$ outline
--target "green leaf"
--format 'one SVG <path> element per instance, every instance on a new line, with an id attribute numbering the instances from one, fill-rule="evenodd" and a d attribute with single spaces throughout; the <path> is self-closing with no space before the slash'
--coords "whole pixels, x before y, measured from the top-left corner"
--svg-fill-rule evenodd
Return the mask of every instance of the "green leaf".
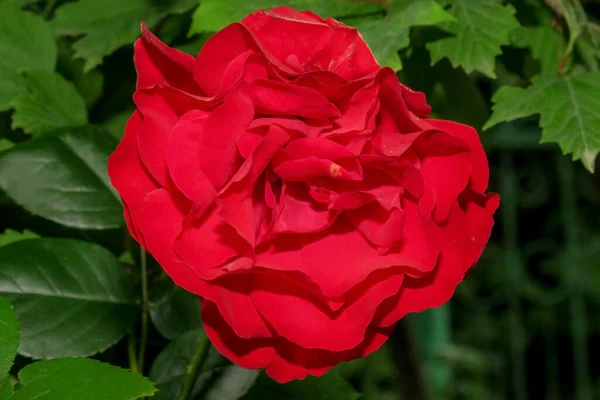
<path id="1" fill-rule="evenodd" d="M 0 65 L 0 111 L 5 111 L 11 109 L 11 103 L 14 99 L 23 94 L 26 93 L 26 80 L 12 68 L 7 68 L 6 66 Z"/>
<path id="2" fill-rule="evenodd" d="M 66 40 L 59 43 L 59 53 L 57 69 L 63 76 L 74 83 L 85 102 L 87 109 L 92 108 L 102 96 L 104 84 L 104 76 L 100 70 L 96 69 L 84 72 L 84 60 L 73 58 L 73 52 L 70 45 Z"/>
<path id="3" fill-rule="evenodd" d="M 166 15 L 186 12 L 198 4 L 198 0 L 180 0 L 164 1 L 142 0 L 81 0 L 74 3 L 67 3 L 56 10 L 54 24 L 56 31 L 61 34 L 68 35 L 86 35 L 74 44 L 75 56 L 85 60 L 84 72 L 88 71 L 101 63 L 103 58 L 123 46 L 132 43 L 140 34 L 140 22 L 144 21 L 150 26 L 154 25 Z"/>
<path id="4" fill-rule="evenodd" d="M 400 392 L 402 383 L 408 382 L 408 378 L 401 381 L 398 378 L 399 368 L 395 365 L 393 353 L 389 345 L 387 343 L 378 350 L 369 355 L 365 360 L 367 364 L 363 368 L 361 376 L 362 380 L 361 389 L 370 396 L 377 399 L 384 399 L 401 398 Z M 432 398 L 437 398 L 432 393 Z"/>
<path id="5" fill-rule="evenodd" d="M 0 0 L 0 4 L 10 3 L 18 5 L 20 7 L 25 7 L 29 5 L 41 2 L 42 0 Z"/>
<path id="6" fill-rule="evenodd" d="M 258 370 L 250 370 L 242 368 L 236 365 L 232 365 L 224 369 L 220 374 L 217 379 L 213 381 L 208 390 L 202 392 L 204 400 L 237 400 L 243 398 L 256 382 L 260 374 Z M 285 399 L 289 399 L 285 397 L 274 397 L 273 400 Z M 261 400 L 264 398 L 260 397 Z"/>
<path id="7" fill-rule="evenodd" d="M 180 45 L 176 46 L 177 49 L 193 56 L 196 57 L 199 53 L 202 47 L 211 36 L 211 32 L 204 32 L 193 36 L 190 41 Z"/>
<path id="8" fill-rule="evenodd" d="M 15 144 L 12 142 L 6 139 L 0 139 L 0 152 L 7 150 L 13 147 L 14 147 Z"/>
<path id="9" fill-rule="evenodd" d="M 152 366 L 150 372 L 150 377 L 160 391 L 152 398 L 155 400 L 167 400 L 176 399 L 180 396 L 183 386 L 184 377 L 191 359 L 205 334 L 201 328 L 188 332 L 172 342 L 159 354 Z M 196 379 L 192 392 L 192 398 L 196 397 L 203 389 L 215 374 L 220 374 L 222 370 L 229 362 L 223 357 L 212 347 L 208 354 L 206 362 L 204 363 L 202 371 Z"/>
<path id="10" fill-rule="evenodd" d="M 47 135 L 19 145 L 0 154 L 0 188 L 14 201 L 33 214 L 66 226 L 82 229 L 105 229 L 121 227 L 123 223 L 122 207 L 117 195 L 111 185 L 107 173 L 107 157 L 114 148 L 114 141 L 106 131 L 92 127 L 63 130 L 56 134 Z"/>
<path id="11" fill-rule="evenodd" d="M 193 16 L 190 34 L 205 32 L 216 32 L 229 24 L 240 20 L 250 13 L 260 9 L 268 9 L 284 5 L 292 7 L 299 10 L 309 10 L 323 17 L 342 17 L 368 13 L 383 10 L 382 5 L 370 4 L 363 2 L 351 2 L 344 0 L 257 0 L 250 1 L 246 0 L 230 0 L 226 1 L 218 0 L 203 0 Z"/>
<path id="12" fill-rule="evenodd" d="M 4 298 L 0 297 L 0 377 L 2 377 L 9 373 L 10 370 L 19 345 L 19 324 L 15 313 L 11 304 Z"/>
<path id="13" fill-rule="evenodd" d="M 509 44 L 509 33 L 520 26 L 515 16 L 515 9 L 510 5 L 503 6 L 501 0 L 450 0 L 450 13 L 456 18 L 456 22 L 448 22 L 441 26 L 455 36 L 446 38 L 427 44 L 427 48 L 430 52 L 432 63 L 436 63 L 444 58 L 448 58 L 454 67 L 461 66 L 469 73 L 475 69 L 490 77 L 495 79 L 495 57 L 502 53 L 501 46 Z"/>
<path id="14" fill-rule="evenodd" d="M 435 25 L 448 21 L 454 21 L 454 17 L 448 13 L 433 0 L 393 0 L 390 6 L 391 14 L 383 18 L 361 18 L 351 24 L 359 30 L 380 64 L 391 67 L 395 70 L 400 70 L 402 65 L 397 52 L 409 46 L 410 42 L 409 30 L 411 26 Z"/>
<path id="15" fill-rule="evenodd" d="M 122 264 L 126 265 L 135 266 L 136 264 L 132 254 L 131 251 L 124 251 L 118 258 L 119 262 Z"/>
<path id="16" fill-rule="evenodd" d="M 151 395 L 156 391 L 151 382 L 142 376 L 120 368 L 96 360 L 79 358 L 62 358 L 45 361 L 40 361 L 25 367 L 19 373 L 20 387 L 8 400 L 113 400 L 131 400 Z"/>
<path id="17" fill-rule="evenodd" d="M 133 109 L 129 109 L 118 113 L 113 115 L 106 120 L 102 125 L 110 132 L 112 136 L 119 140 L 123 137 L 126 124 L 132 115 L 134 111 Z"/>
<path id="18" fill-rule="evenodd" d="M 23 240 L 34 239 L 40 238 L 38 235 L 30 231 L 26 230 L 21 233 L 13 230 L 7 229 L 0 235 L 0 247 L 12 243 Z"/>
<path id="19" fill-rule="evenodd" d="M 21 342 L 18 353 L 34 358 L 47 358 L 71 356 L 88 356 L 107 349 L 122 337 L 134 322 L 139 310 L 131 281 L 114 256 L 104 248 L 84 241 L 46 238 L 15 242 L 0 248 L 0 296 L 6 297 L 15 307 L 21 326 Z"/>
<path id="20" fill-rule="evenodd" d="M 39 70 L 26 72 L 24 76 L 27 90 L 11 102 L 11 106 L 15 108 L 12 125 L 12 129 L 21 128 L 26 132 L 32 134 L 42 134 L 60 128 L 80 126 L 87 123 L 87 112 L 85 102 L 73 84 L 67 81 L 59 74 L 46 71 Z"/>
<path id="21" fill-rule="evenodd" d="M 13 380 L 11 376 L 5 376 L 4 378 L 0 379 L 0 398 L 3 399 L 7 399 L 13 392 L 14 387 Z"/>
<path id="22" fill-rule="evenodd" d="M 590 40 L 596 49 L 596 54 L 599 59 L 600 57 L 600 29 L 589 29 L 590 36 Z"/>
<path id="23" fill-rule="evenodd" d="M 57 60 L 57 48 L 50 25 L 37 15 L 19 10 L 13 3 L 0 4 L 0 67 L 4 66 L 7 69 L 17 72 L 34 69 L 38 70 L 53 71 Z"/>
<path id="24" fill-rule="evenodd" d="M 279 384 L 266 376 L 265 374 L 261 374 L 256 383 L 241 400 L 276 400 L 280 399 L 293 400 L 325 400 L 334 399 L 355 400 L 360 398 L 360 394 L 347 382 L 340 378 L 335 372 L 331 372 L 321 377 L 308 377 L 301 381 L 295 381 L 285 384 Z M 228 397 L 221 397 L 224 399 Z"/>
<path id="25" fill-rule="evenodd" d="M 594 161 L 600 149 L 600 90 L 600 72 L 592 72 L 575 76 L 562 77 L 554 76 L 540 76 L 534 79 L 532 85 L 526 89 L 504 86 L 495 93 L 492 99 L 494 103 L 492 116 L 483 129 L 487 129 L 503 121 L 510 121 L 535 114 L 541 114 L 540 125 L 543 131 L 540 143 L 557 142 L 564 154 L 573 154 L 573 160 L 581 160 L 589 171 L 594 172 Z"/>
<path id="26" fill-rule="evenodd" d="M 56 63 L 57 55 L 57 49 L 50 26 L 40 17 L 28 12 L 21 11 L 15 3 L 0 3 L 0 111 L 9 110 L 11 102 L 25 91 L 26 81 L 18 74 L 24 70 L 37 69 L 48 71 L 53 71 Z"/>
<path id="27" fill-rule="evenodd" d="M 558 73 L 559 65 L 563 56 L 565 44 L 562 35 L 550 26 L 545 25 L 534 27 L 521 27 L 512 32 L 511 39 L 513 45 L 520 47 L 527 47 L 531 49 L 531 53 L 534 59 L 540 61 L 541 67 L 541 74 L 555 75 Z"/>
<path id="28" fill-rule="evenodd" d="M 157 330 L 166 338 L 172 340 L 191 330 L 197 329 L 202 326 L 200 316 L 200 298 L 193 294 L 173 284 L 170 278 L 166 277 L 156 284 L 150 291 L 150 295 L 149 314 Z"/>

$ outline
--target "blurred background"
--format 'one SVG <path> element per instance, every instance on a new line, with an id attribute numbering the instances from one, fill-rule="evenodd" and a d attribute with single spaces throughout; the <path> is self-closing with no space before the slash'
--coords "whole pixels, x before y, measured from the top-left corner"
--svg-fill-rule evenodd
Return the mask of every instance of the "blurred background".
<path id="1" fill-rule="evenodd" d="M 600 18 L 600 1 L 471 0 L 437 1 L 437 6 L 455 17 L 454 23 L 429 14 L 432 23 L 411 23 L 407 15 L 390 23 L 396 12 L 420 0 L 369 1 L 299 0 L 292 1 L 234 0 L 203 1 L 93 0 L 68 1 L 0 0 L 0 56 L 6 35 L 8 4 L 46 20 L 50 30 L 31 31 L 33 35 L 50 34 L 57 47 L 56 73 L 75 88 L 84 105 L 83 121 L 103 130 L 110 147 L 122 136 L 124 125 L 133 110 L 131 95 L 135 89 L 132 43 L 139 33 L 139 20 L 147 19 L 159 38 L 194 56 L 213 31 L 251 10 L 285 4 L 332 15 L 365 30 L 365 38 L 397 73 L 403 84 L 426 93 L 434 116 L 468 123 L 479 130 L 491 164 L 491 188 L 502 198 L 491 240 L 476 268 L 467 276 L 448 305 L 404 319 L 391 342 L 367 358 L 340 365 L 337 370 L 369 400 L 420 399 L 549 399 L 600 399 L 600 270 L 597 263 L 600 257 L 600 179 L 568 156 L 563 156 L 556 143 L 539 144 L 542 135 L 538 115 L 499 124 L 488 130 L 481 129 L 492 114 L 492 94 L 505 85 L 527 87 L 533 78 L 543 73 L 548 61 L 555 64 L 554 72 L 585 73 L 598 71 L 597 48 L 589 50 L 585 35 L 572 54 L 562 58 L 571 36 L 563 7 L 581 7 L 591 25 Z M 0 190 L 0 229 L 31 230 L 40 235 L 72 237 L 100 243 L 127 262 L 128 242 L 113 230 L 70 229 L 28 212 Z M 0 61 L 0 95 L 0 146 L 5 150 L 26 141 L 38 133 L 25 109 L 20 110 L 17 103 L 2 102 L 8 95 L 8 68 Z M 501 27 L 488 22 L 503 18 L 507 9 L 516 21 L 499 40 L 489 40 L 497 50 L 470 61 L 452 52 L 444 57 L 428 44 L 472 29 L 464 44 L 477 47 Z M 535 41 L 523 39 L 521 27 L 543 28 L 552 35 Z M 30 92 L 47 104 L 61 96 L 43 97 L 34 87 Z M 158 351 L 165 343 L 151 336 L 149 344 Z M 600 122 L 590 134 L 600 136 Z M 65 111 L 73 117 L 77 106 Z M 594 97 L 600 105 L 600 91 Z"/>

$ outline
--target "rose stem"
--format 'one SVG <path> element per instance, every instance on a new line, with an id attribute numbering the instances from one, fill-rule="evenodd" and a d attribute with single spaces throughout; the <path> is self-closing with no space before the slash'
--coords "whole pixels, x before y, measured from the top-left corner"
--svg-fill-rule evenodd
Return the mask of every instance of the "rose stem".
<path id="1" fill-rule="evenodd" d="M 190 363 L 187 368 L 184 380 L 183 389 L 179 400 L 188 400 L 190 396 L 198 374 L 201 370 L 211 346 L 211 344 L 207 336 L 204 333 L 201 338 L 195 353 Z"/>
<path id="2" fill-rule="evenodd" d="M 140 246 L 141 271 L 142 287 L 142 301 L 141 330 L 140 345 L 138 363 L 140 373 L 143 373 L 145 354 L 147 342 L 148 326 L 148 299 L 147 276 L 147 258 L 145 250 Z"/>
<path id="3" fill-rule="evenodd" d="M 130 370 L 135 373 L 139 373 L 139 369 L 137 359 L 136 339 L 135 334 L 135 330 L 132 326 L 128 333 L 128 354 Z M 123 233 L 124 233 L 124 252 L 131 252 L 132 242 L 132 238 L 129 232 L 126 228 Z"/>
<path id="4" fill-rule="evenodd" d="M 137 360 L 135 345 L 135 338 L 134 334 L 131 330 L 128 335 L 128 351 L 130 370 L 134 373 L 139 373 L 139 370 Z"/>

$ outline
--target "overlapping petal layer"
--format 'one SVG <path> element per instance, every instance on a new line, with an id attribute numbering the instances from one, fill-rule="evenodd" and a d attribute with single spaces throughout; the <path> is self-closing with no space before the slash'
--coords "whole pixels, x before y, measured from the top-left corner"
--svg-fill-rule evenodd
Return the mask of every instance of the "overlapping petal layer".
<path id="1" fill-rule="evenodd" d="M 441 305 L 450 298 L 467 271 L 474 266 L 489 238 L 499 197 L 485 193 L 489 174 L 486 157 L 476 132 L 472 128 L 452 122 L 424 118 L 431 111 L 423 95 L 402 85 L 391 69 L 380 67 L 357 31 L 331 19 L 324 20 L 313 14 L 280 7 L 267 11 L 259 11 L 213 35 L 195 59 L 167 46 L 143 27 L 142 37 L 134 44 L 139 83 L 134 98 L 137 108 L 127 125 L 124 137 L 109 161 L 109 176 L 122 198 L 127 225 L 133 237 L 153 255 L 176 284 L 204 298 L 202 316 L 207 333 L 219 352 L 245 368 L 266 368 L 268 375 L 281 382 L 325 373 L 337 363 L 363 356 L 377 349 L 389 335 L 395 323 L 406 314 Z"/>

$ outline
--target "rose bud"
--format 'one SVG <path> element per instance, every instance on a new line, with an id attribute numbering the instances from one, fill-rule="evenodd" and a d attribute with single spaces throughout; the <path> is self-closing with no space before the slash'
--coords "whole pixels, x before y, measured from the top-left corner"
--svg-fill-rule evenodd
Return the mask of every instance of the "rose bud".
<path id="1" fill-rule="evenodd" d="M 137 89 L 133 96 L 137 108 L 128 122 L 123 139 L 109 160 L 109 176 L 122 198 L 125 218 L 132 236 L 156 259 L 175 283 L 202 298 L 202 319 L 208 336 L 219 352 L 243 368 L 263 369 L 279 383 L 324 373 L 340 362 L 366 356 L 384 343 L 401 317 L 446 303 L 469 269 L 475 264 L 488 241 L 499 200 L 497 194 L 486 194 L 489 176 L 487 159 L 475 129 L 450 121 L 425 118 L 431 112 L 424 95 L 401 84 L 392 69 L 380 67 L 358 31 L 333 19 L 323 19 L 312 13 L 280 7 L 267 11 L 258 11 L 212 35 L 195 58 L 167 46 L 143 26 L 142 37 L 135 44 L 135 64 L 138 74 Z"/>

